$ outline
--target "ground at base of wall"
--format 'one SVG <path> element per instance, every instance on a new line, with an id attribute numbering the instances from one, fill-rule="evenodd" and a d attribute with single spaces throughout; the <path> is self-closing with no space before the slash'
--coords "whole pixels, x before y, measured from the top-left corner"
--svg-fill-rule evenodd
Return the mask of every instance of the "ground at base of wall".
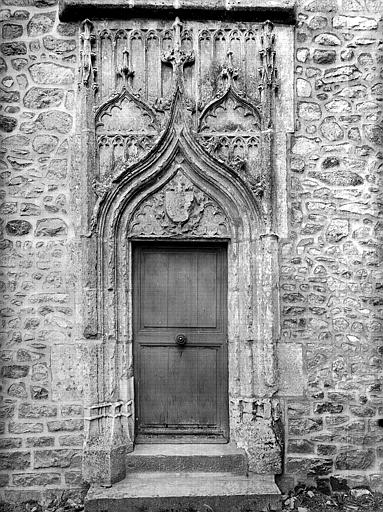
<path id="1" fill-rule="evenodd" d="M 84 509 L 84 502 L 88 487 L 88 486 L 81 489 L 71 490 L 68 491 L 64 490 L 58 490 L 44 495 L 38 500 L 34 498 L 28 499 L 27 494 L 20 495 L 20 499 L 16 502 L 11 503 L 0 500 L 0 511 L 3 512 L 82 512 Z"/>
<path id="2" fill-rule="evenodd" d="M 326 492 L 321 492 L 316 488 L 303 485 L 297 485 L 294 490 L 283 496 L 283 511 L 310 512 L 383 512 L 383 493 L 375 493 L 366 488 L 357 488 L 334 492 L 330 489 Z"/>
<path id="3" fill-rule="evenodd" d="M 334 491 L 322 492 L 314 487 L 309 487 L 302 484 L 295 487 L 295 489 L 283 496 L 283 511 L 310 512 L 383 512 L 383 493 L 375 493 L 366 488 L 362 488 L 346 489 L 342 491 Z M 0 510 L 3 512 L 82 512 L 84 509 L 84 500 L 86 491 L 82 490 L 75 494 L 64 491 L 51 500 L 47 500 L 41 503 L 35 500 L 31 500 L 10 504 L 0 501 Z"/>

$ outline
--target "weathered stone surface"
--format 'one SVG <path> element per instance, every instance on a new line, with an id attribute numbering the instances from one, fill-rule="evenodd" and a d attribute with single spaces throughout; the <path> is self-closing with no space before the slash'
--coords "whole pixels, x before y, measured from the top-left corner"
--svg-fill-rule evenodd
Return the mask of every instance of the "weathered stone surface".
<path id="1" fill-rule="evenodd" d="M 47 218 L 43 219 L 39 219 L 37 223 L 35 232 L 35 236 L 40 237 L 49 237 L 62 236 L 67 233 L 67 227 L 64 221 L 58 218 Z"/>
<path id="2" fill-rule="evenodd" d="M 336 0 L 312 0 L 312 1 L 305 5 L 305 10 L 308 11 L 315 12 L 313 13 L 320 12 L 332 12 L 337 10 L 337 4 Z"/>
<path id="3" fill-rule="evenodd" d="M 69 420 L 51 421 L 47 423 L 48 429 L 49 432 L 68 431 L 78 431 L 83 429 L 83 420 L 79 420 L 71 419 Z"/>
<path id="4" fill-rule="evenodd" d="M 3 55 L 8 56 L 19 55 L 23 55 L 27 53 L 27 48 L 25 43 L 23 42 L 9 42 L 5 43 L 1 43 L 0 46 L 0 50 Z"/>
<path id="5" fill-rule="evenodd" d="M 10 418 L 14 415 L 15 405 L 14 403 L 6 403 L 1 405 L 0 406 L 0 418 Z"/>
<path id="6" fill-rule="evenodd" d="M 310 458 L 296 458 L 288 457 L 287 459 L 286 468 L 289 473 L 296 474 L 319 475 L 325 475 L 331 473 L 333 465 L 332 459 Z"/>
<path id="7" fill-rule="evenodd" d="M 16 128 L 17 124 L 17 120 L 14 118 L 7 116 L 0 115 L 0 130 L 4 132 L 11 132 Z"/>
<path id="8" fill-rule="evenodd" d="M 338 16 L 335 16 L 333 20 L 333 27 L 336 29 L 361 30 L 376 30 L 378 27 L 378 23 L 375 18 L 360 16 L 347 16 L 342 15 Z"/>
<path id="9" fill-rule="evenodd" d="M 9 432 L 15 434 L 36 433 L 40 433 L 43 431 L 43 427 L 44 427 L 42 423 L 29 423 L 31 422 L 21 423 L 11 422 L 9 425 Z"/>
<path id="10" fill-rule="evenodd" d="M 363 184 L 363 178 L 359 175 L 355 173 L 340 169 L 332 172 L 310 172 L 309 175 L 329 185 L 338 186 L 355 186 Z"/>
<path id="11" fill-rule="evenodd" d="M 333 50 L 315 50 L 313 54 L 313 62 L 317 64 L 324 64 L 328 65 L 334 63 L 336 59 L 336 52 Z"/>
<path id="12" fill-rule="evenodd" d="M 339 453 L 336 458 L 335 463 L 336 469 L 341 470 L 364 470 L 370 467 L 373 463 L 375 458 L 374 453 L 372 449 L 366 450 L 360 450 L 350 446 L 345 450 Z"/>
<path id="13" fill-rule="evenodd" d="M 16 474 L 18 473 L 12 475 L 13 484 L 17 486 L 24 487 L 40 486 L 53 485 L 59 485 L 61 482 L 60 473 L 26 473 Z"/>
<path id="14" fill-rule="evenodd" d="M 36 153 L 41 154 L 46 154 L 50 153 L 55 150 L 58 144 L 58 138 L 52 135 L 42 134 L 44 135 L 38 135 L 33 139 L 32 146 Z"/>
<path id="15" fill-rule="evenodd" d="M 351 106 L 349 102 L 349 101 L 342 99 L 337 98 L 325 104 L 325 109 L 329 112 L 334 114 L 338 114 L 349 113 L 351 110 Z"/>
<path id="16" fill-rule="evenodd" d="M 297 82 L 297 96 L 300 97 L 309 97 L 311 96 L 312 88 L 310 82 L 304 79 L 298 77 Z"/>
<path id="17" fill-rule="evenodd" d="M 59 468 L 78 467 L 81 463 L 81 450 L 63 449 L 58 449 L 54 450 L 40 450 L 35 452 L 35 458 L 34 467 L 38 468 L 61 467 Z"/>
<path id="18" fill-rule="evenodd" d="M 63 417 L 68 416 L 81 416 L 83 413 L 83 409 L 82 405 L 73 404 L 71 405 L 65 405 L 61 406 L 61 414 Z"/>
<path id="19" fill-rule="evenodd" d="M 19 408 L 19 418 L 34 418 L 53 417 L 57 416 L 57 406 L 53 405 L 42 405 L 34 403 L 22 403 Z"/>
<path id="20" fill-rule="evenodd" d="M 31 386 L 30 391 L 31 389 L 31 398 L 34 400 L 45 400 L 48 398 L 49 394 L 48 390 L 46 388 L 39 386 Z"/>
<path id="21" fill-rule="evenodd" d="M 0 449 L 3 450 L 18 448 L 21 448 L 22 444 L 22 439 L 20 438 L 0 438 Z"/>
<path id="22" fill-rule="evenodd" d="M 327 84 L 334 83 L 339 83 L 352 81 L 357 79 L 361 77 L 361 71 L 354 65 L 350 66 L 343 66 L 335 68 L 326 69 L 324 73 L 323 82 Z"/>
<path id="23" fill-rule="evenodd" d="M 22 469 L 29 468 L 31 464 L 31 453 L 28 451 L 16 451 L 9 453 L 0 453 L 0 470 L 18 470 Z"/>
<path id="24" fill-rule="evenodd" d="M 328 140 L 334 142 L 342 139 L 344 135 L 344 132 L 341 126 L 335 121 L 335 117 L 326 117 L 322 122 L 320 126 L 320 130 L 323 136 Z"/>
<path id="25" fill-rule="evenodd" d="M 74 51 L 76 48 L 76 40 L 72 39 L 67 39 L 65 40 L 51 36 L 45 36 L 43 39 L 43 44 L 46 49 L 55 53 L 59 55 L 65 54 Z"/>
<path id="26" fill-rule="evenodd" d="M 307 156 L 307 155 L 316 151 L 319 149 L 318 141 L 314 139 L 305 137 L 296 137 L 294 145 L 293 143 L 292 152 L 298 155 Z"/>
<path id="27" fill-rule="evenodd" d="M 27 26 L 28 36 L 34 37 L 42 35 L 51 31 L 54 23 L 55 17 L 55 12 L 50 12 L 48 13 L 40 14 L 36 14 L 32 17 Z"/>
<path id="28" fill-rule="evenodd" d="M 15 39 L 19 37 L 23 34 L 23 28 L 20 24 L 5 23 L 2 28 L 2 35 L 3 39 Z"/>
<path id="29" fill-rule="evenodd" d="M 84 442 L 84 438 L 83 434 L 79 434 L 75 435 L 73 434 L 69 434 L 71 435 L 60 436 L 59 439 L 59 445 L 62 447 L 82 447 Z"/>
<path id="30" fill-rule="evenodd" d="M 24 106 L 31 109 L 42 109 L 60 106 L 63 100 L 64 96 L 64 91 L 60 89 L 54 88 L 45 88 L 33 87 L 26 92 L 23 100 Z"/>
<path id="31" fill-rule="evenodd" d="M 375 144 L 382 145 L 383 143 L 383 127 L 379 125 L 374 125 L 370 124 L 372 125 L 364 125 L 363 128 L 366 138 L 371 142 Z"/>
<path id="32" fill-rule="evenodd" d="M 322 46 L 339 46 L 341 43 L 339 37 L 333 34 L 329 33 L 324 33 L 317 35 L 314 40 L 315 43 Z"/>
<path id="33" fill-rule="evenodd" d="M 304 419 L 291 419 L 289 422 L 289 433 L 293 435 L 304 435 L 313 432 L 318 431 L 323 429 L 323 420 L 320 418 L 306 418 Z"/>
<path id="34" fill-rule="evenodd" d="M 315 103 L 311 102 L 301 102 L 298 106 L 298 114 L 300 118 L 309 121 L 317 120 L 321 118 L 322 112 L 321 114 L 321 109 L 319 105 Z"/>
<path id="35" fill-rule="evenodd" d="M 22 399 L 22 398 L 26 398 L 27 396 L 26 388 L 24 383 L 13 383 L 8 389 L 8 395 Z"/>
<path id="36" fill-rule="evenodd" d="M 5 378 L 16 379 L 20 378 L 25 377 L 28 375 L 29 371 L 29 366 L 21 365 L 11 365 L 7 366 L 3 366 L 1 369 L 1 376 Z"/>
<path id="37" fill-rule="evenodd" d="M 69 85 L 73 83 L 74 79 L 74 74 L 73 69 L 68 67 L 56 64 L 52 62 L 44 62 L 40 63 L 36 63 L 32 64 L 29 68 L 30 73 L 33 81 L 38 84 L 51 85 Z"/>
<path id="38" fill-rule="evenodd" d="M 287 451 L 290 453 L 302 453 L 309 454 L 314 453 L 315 448 L 315 444 L 305 439 L 299 439 L 297 440 L 293 440 L 289 441 Z"/>
<path id="39" fill-rule="evenodd" d="M 49 179 L 58 180 L 62 180 L 66 178 L 67 174 L 67 160 L 65 159 L 55 159 L 51 161 L 51 162 L 47 172 L 47 178 Z"/>
<path id="40" fill-rule="evenodd" d="M 67 133 L 71 130 L 73 122 L 72 116 L 68 113 L 56 110 L 50 110 L 52 111 L 41 113 L 37 119 L 37 123 L 41 124 L 42 128 L 48 131 L 56 131 L 63 134 Z"/>
<path id="41" fill-rule="evenodd" d="M 36 437 L 26 438 L 26 446 L 29 447 L 40 447 L 38 448 L 45 447 L 52 447 L 54 444 L 55 438 L 53 437 L 46 437 L 40 436 Z"/>

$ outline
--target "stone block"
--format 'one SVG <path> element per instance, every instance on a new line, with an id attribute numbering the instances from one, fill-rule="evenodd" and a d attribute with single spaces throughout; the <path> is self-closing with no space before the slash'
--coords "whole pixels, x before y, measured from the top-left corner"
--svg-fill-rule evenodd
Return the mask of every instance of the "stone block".
<path id="1" fill-rule="evenodd" d="M 39 450 L 34 453 L 34 468 L 48 468 L 52 467 L 67 468 L 71 468 L 80 467 L 81 463 L 81 450 L 65 449 L 57 449 L 53 450 Z"/>
<path id="2" fill-rule="evenodd" d="M 3 419 L 7 418 L 11 418 L 14 416 L 15 408 L 15 404 L 13 403 L 2 403 L 0 406 L 0 418 Z"/>
<path id="3" fill-rule="evenodd" d="M 288 430 L 290 434 L 295 435 L 304 435 L 312 432 L 316 432 L 323 429 L 323 420 L 320 418 L 301 418 L 297 419 L 290 419 L 288 423 Z"/>
<path id="4" fill-rule="evenodd" d="M 49 437 L 40 436 L 36 437 L 28 437 L 26 440 L 26 446 L 29 447 L 52 447 L 54 444 L 55 438 L 53 437 Z"/>
<path id="5" fill-rule="evenodd" d="M 84 426 L 84 421 L 81 419 L 67 419 L 69 420 L 49 421 L 47 424 L 48 430 L 49 432 L 72 431 L 76 431 L 83 430 Z"/>
<path id="6" fill-rule="evenodd" d="M 284 344 L 280 343 L 277 348 L 278 352 L 279 378 L 279 394 L 282 396 L 302 396 L 305 388 L 305 381 L 303 373 L 302 345 L 289 343 Z"/>
<path id="7" fill-rule="evenodd" d="M 29 372 L 29 366 L 25 365 L 10 365 L 8 366 L 3 366 L 1 369 L 1 375 L 3 378 L 16 379 L 22 378 L 27 376 Z"/>
<path id="8" fill-rule="evenodd" d="M 65 475 L 65 483 L 70 486 L 75 486 L 80 487 L 83 483 L 82 475 L 81 472 L 76 472 L 70 471 L 72 472 L 66 472 Z"/>
<path id="9" fill-rule="evenodd" d="M 26 93 L 24 97 L 23 102 L 24 106 L 30 109 L 45 109 L 60 106 L 64 98 L 64 90 L 56 88 L 51 88 L 31 87 Z"/>
<path id="10" fill-rule="evenodd" d="M 58 441 L 59 441 L 59 445 L 63 447 L 76 446 L 83 446 L 84 438 L 85 437 L 81 434 L 76 435 L 70 434 L 72 435 L 59 436 Z"/>
<path id="11" fill-rule="evenodd" d="M 9 432 L 15 434 L 36 433 L 41 433 L 43 430 L 43 424 L 41 423 L 21 423 L 11 422 L 9 425 Z"/>
<path id="12" fill-rule="evenodd" d="M 61 477 L 59 473 L 25 473 L 17 474 L 17 473 L 12 475 L 12 481 L 13 485 L 20 487 L 47 486 L 45 485 L 55 485 L 57 486 L 61 484 Z"/>
<path id="13" fill-rule="evenodd" d="M 0 473 L 0 488 L 5 487 L 7 487 L 9 483 L 10 479 L 9 474 L 5 473 Z"/>
<path id="14" fill-rule="evenodd" d="M 36 418 L 49 417 L 53 417 L 57 416 L 57 406 L 53 405 L 42 405 L 34 403 L 22 403 L 19 407 L 19 418 Z"/>
<path id="15" fill-rule="evenodd" d="M 72 68 L 54 63 L 50 62 L 39 62 L 31 65 L 29 69 L 32 79 L 36 84 L 43 85 L 69 85 L 73 84 L 74 80 L 74 72 Z"/>
<path id="16" fill-rule="evenodd" d="M 287 457 L 286 466 L 286 472 L 291 474 L 295 474 L 308 476 L 312 475 L 313 476 L 326 475 L 331 473 L 333 467 L 333 463 L 332 459 L 312 458 L 299 458 Z"/>
<path id="17" fill-rule="evenodd" d="M 0 52 L 4 54 L 3 55 L 7 56 L 22 55 L 27 54 L 27 48 L 25 43 L 23 42 L 9 42 L 7 43 L 1 43 L 0 46 Z"/>
<path id="18" fill-rule="evenodd" d="M 22 439 L 20 438 L 0 438 L 0 450 L 16 448 L 20 448 L 22 444 Z"/>
<path id="19" fill-rule="evenodd" d="M 288 453 L 300 453 L 309 454 L 314 453 L 315 449 L 315 444 L 305 439 L 293 439 L 288 442 L 288 446 L 287 449 Z"/>
<path id="20" fill-rule="evenodd" d="M 67 226 L 65 222 L 61 219 L 57 218 L 46 218 L 38 220 L 36 227 L 35 234 L 36 237 L 46 237 L 65 236 L 67 233 Z"/>
<path id="21" fill-rule="evenodd" d="M 30 467 L 31 463 L 31 452 L 27 451 L 17 451 L 9 453 L 5 452 L 0 453 L 0 470 L 17 470 L 24 469 Z"/>
<path id="22" fill-rule="evenodd" d="M 375 461 L 375 455 L 373 450 L 371 449 L 366 450 L 360 449 L 351 446 L 346 449 L 343 449 L 337 456 L 335 462 L 335 468 L 339 470 L 365 470 L 371 467 Z"/>
<path id="23" fill-rule="evenodd" d="M 65 405 L 61 406 L 61 414 L 63 417 L 66 416 L 82 416 L 83 414 L 83 409 L 82 405 L 72 404 L 70 405 Z"/>
<path id="24" fill-rule="evenodd" d="M 31 37 L 36 37 L 48 33 L 52 30 L 55 18 L 55 12 L 49 12 L 42 14 L 36 14 L 32 17 L 27 26 L 28 35 Z"/>

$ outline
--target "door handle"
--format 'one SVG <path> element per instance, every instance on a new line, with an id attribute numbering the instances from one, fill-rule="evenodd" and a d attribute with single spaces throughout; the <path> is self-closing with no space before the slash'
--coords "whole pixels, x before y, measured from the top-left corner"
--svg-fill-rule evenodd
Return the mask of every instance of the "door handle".
<path id="1" fill-rule="evenodd" d="M 183 334 L 178 334 L 177 336 L 176 334 L 175 340 L 176 344 L 181 346 L 185 345 L 187 341 L 187 337 Z"/>

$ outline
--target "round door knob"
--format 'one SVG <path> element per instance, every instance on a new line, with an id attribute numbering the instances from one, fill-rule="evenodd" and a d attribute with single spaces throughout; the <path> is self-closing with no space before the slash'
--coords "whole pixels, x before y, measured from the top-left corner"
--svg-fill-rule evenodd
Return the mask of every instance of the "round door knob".
<path id="1" fill-rule="evenodd" d="M 187 341 L 187 337 L 183 334 L 178 334 L 175 338 L 175 340 L 176 344 L 181 345 L 185 345 Z"/>

